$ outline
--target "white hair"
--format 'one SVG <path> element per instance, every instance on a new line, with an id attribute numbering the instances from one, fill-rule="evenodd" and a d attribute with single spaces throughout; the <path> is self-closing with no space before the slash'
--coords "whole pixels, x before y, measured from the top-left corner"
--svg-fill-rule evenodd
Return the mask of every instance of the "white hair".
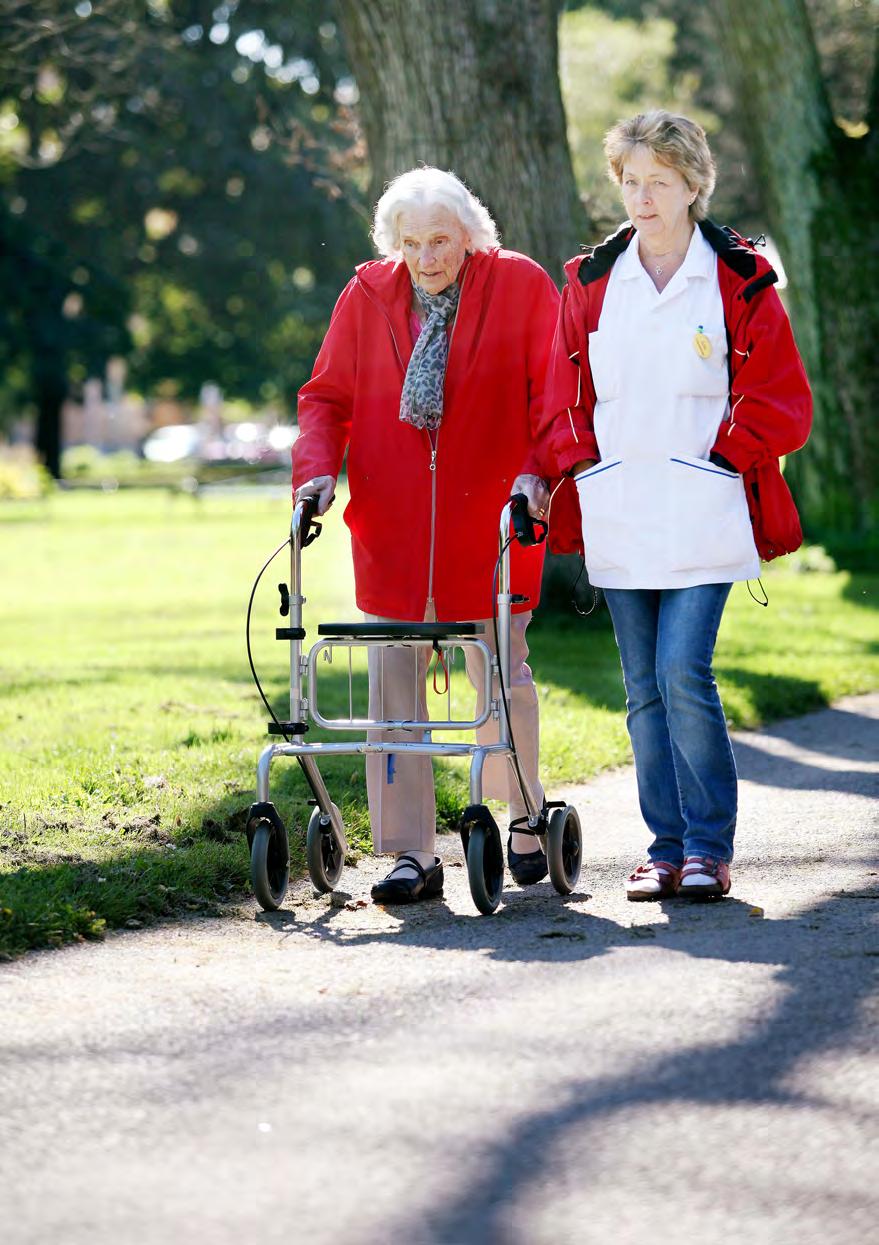
<path id="1" fill-rule="evenodd" d="M 403 173 L 390 182 L 376 205 L 371 236 L 378 252 L 384 257 L 398 259 L 402 254 L 399 227 L 400 216 L 407 209 L 415 206 L 436 205 L 446 208 L 457 218 L 470 239 L 470 250 L 485 251 L 500 243 L 496 225 L 485 206 L 453 173 L 432 167 L 420 167 Z"/>

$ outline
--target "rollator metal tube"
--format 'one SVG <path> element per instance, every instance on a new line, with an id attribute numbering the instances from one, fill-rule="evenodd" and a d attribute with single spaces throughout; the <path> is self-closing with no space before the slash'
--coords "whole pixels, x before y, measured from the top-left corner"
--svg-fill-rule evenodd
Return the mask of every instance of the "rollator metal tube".
<path id="1" fill-rule="evenodd" d="M 514 741 L 510 727 L 512 704 L 511 655 L 510 645 L 513 595 L 510 590 L 510 544 L 509 540 L 512 510 L 512 505 L 509 501 L 502 510 L 499 537 L 500 567 L 498 577 L 497 615 L 498 621 L 498 664 L 501 675 L 499 693 L 504 702 L 500 712 L 499 741 L 510 749 L 510 765 L 514 777 L 518 781 L 531 825 L 535 824 L 541 810 L 532 792 L 530 783 L 522 768 L 521 760 L 517 757 L 514 765 L 513 748 Z"/>
<path id="2" fill-rule="evenodd" d="M 291 525 L 290 583 L 290 612 L 289 617 L 291 629 L 301 630 L 302 624 L 304 598 L 301 591 L 301 546 L 300 533 L 303 509 L 300 503 L 294 507 Z M 290 722 L 302 722 L 302 711 L 301 639 L 295 638 L 290 640 Z M 294 737 L 301 738 L 301 734 Z"/>

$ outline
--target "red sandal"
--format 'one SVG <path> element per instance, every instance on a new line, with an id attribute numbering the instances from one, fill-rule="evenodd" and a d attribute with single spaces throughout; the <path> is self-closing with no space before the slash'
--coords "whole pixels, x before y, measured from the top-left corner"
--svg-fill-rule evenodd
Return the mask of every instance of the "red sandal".
<path id="1" fill-rule="evenodd" d="M 668 862 L 660 861 L 648 861 L 648 863 L 637 868 L 626 881 L 627 899 L 631 901 L 650 901 L 671 897 L 677 893 L 682 871 Z"/>
<path id="2" fill-rule="evenodd" d="M 695 899 L 706 899 L 721 898 L 729 892 L 731 884 L 730 869 L 727 863 L 710 857 L 698 856 L 688 856 L 684 863 L 678 892 L 680 896 Z"/>

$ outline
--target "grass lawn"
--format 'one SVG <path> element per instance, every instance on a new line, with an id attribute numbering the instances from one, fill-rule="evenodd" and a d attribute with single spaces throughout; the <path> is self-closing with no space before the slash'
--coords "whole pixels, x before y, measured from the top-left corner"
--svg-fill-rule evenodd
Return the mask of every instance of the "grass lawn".
<path id="1" fill-rule="evenodd" d="M 10 503 L 0 509 L 0 952 L 7 955 L 186 909 L 208 911 L 249 884 L 243 820 L 253 796 L 256 759 L 265 742 L 265 713 L 250 679 L 244 646 L 244 618 L 251 582 L 265 558 L 285 538 L 288 498 L 212 493 L 204 496 L 135 492 L 57 494 L 40 503 Z M 735 586 L 723 623 L 715 666 L 728 716 L 739 727 L 811 709 L 842 695 L 879 687 L 879 576 L 797 571 L 810 560 L 800 555 L 764 576 L 771 607 L 759 609 L 743 585 Z M 542 709 L 542 774 L 547 785 L 579 781 L 630 758 L 616 646 L 604 613 L 596 622 L 538 616 L 528 635 Z M 341 501 L 329 516 L 321 540 L 305 553 L 306 624 L 311 635 L 318 621 L 356 617 Z M 278 582 L 289 578 L 283 553 L 264 578 L 255 604 L 254 657 L 279 716 L 286 716 L 287 647 L 274 641 Z M 341 757 L 325 770 L 331 795 L 342 808 L 355 850 L 369 845 L 362 762 Z M 272 795 L 291 831 L 295 868 L 302 868 L 306 789 L 295 763 L 278 761 L 273 770 Z M 439 784 L 440 819 L 450 826 L 467 793 L 461 765 L 443 769 Z M 347 704 L 347 673 L 336 664 L 326 669 L 327 704 Z M 465 703 L 456 675 L 454 703 Z M 354 679 L 357 693 L 366 687 L 362 671 Z"/>

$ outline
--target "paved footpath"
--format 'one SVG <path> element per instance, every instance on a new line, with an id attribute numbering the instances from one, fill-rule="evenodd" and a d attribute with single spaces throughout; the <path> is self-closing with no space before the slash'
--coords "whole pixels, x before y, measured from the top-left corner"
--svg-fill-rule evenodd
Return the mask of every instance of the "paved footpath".
<path id="1" fill-rule="evenodd" d="M 470 898 L 456 838 L 442 840 L 449 866 L 445 900 L 401 910 L 356 906 L 382 868 L 371 860 L 343 876 L 351 906 L 332 906 L 303 882 L 292 891 L 286 911 L 267 917 L 248 906 L 230 920 L 192 920 L 28 958 L 0 970 L 0 1237 L 5 1245 L 174 1245 L 178 1242 L 337 1245 L 653 1245 L 742 1241 L 750 1245 L 852 1245 L 877 1239 L 879 876 L 879 694 L 735 739 L 743 787 L 733 897 L 714 905 L 627 905 L 620 881 L 644 853 L 632 772 L 616 771 L 572 793 L 585 826 L 587 861 L 580 892 L 564 901 L 546 883 L 522 892 L 510 884 L 494 918 L 478 917 Z"/>

